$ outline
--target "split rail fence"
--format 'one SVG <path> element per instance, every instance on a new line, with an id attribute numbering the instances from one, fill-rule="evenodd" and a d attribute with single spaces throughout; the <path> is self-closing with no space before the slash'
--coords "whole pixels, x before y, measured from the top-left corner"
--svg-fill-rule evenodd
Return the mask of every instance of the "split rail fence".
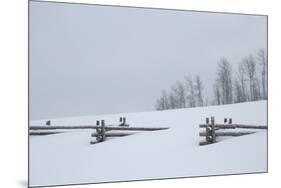
<path id="1" fill-rule="evenodd" d="M 96 125 L 89 125 L 69 126 L 65 125 L 55 126 L 51 126 L 50 120 L 45 124 L 49 126 L 30 126 L 29 129 L 29 135 L 39 136 L 44 135 L 55 134 L 67 132 L 67 130 L 83 130 L 87 129 L 91 130 L 95 130 L 95 132 L 91 134 L 91 136 L 96 138 L 97 139 L 89 143 L 93 144 L 105 141 L 107 137 L 119 137 L 128 136 L 133 134 L 135 134 L 129 131 L 151 131 L 164 130 L 170 128 L 168 127 L 130 127 L 129 124 L 126 124 L 126 118 L 124 117 L 120 117 L 120 124 L 113 126 L 115 125 L 105 125 L 105 121 L 103 120 L 100 121 L 96 121 Z M 111 131 L 120 131 L 118 132 L 113 132 Z M 124 132 L 119 132 L 122 131 Z"/>
<path id="2" fill-rule="evenodd" d="M 213 116 L 210 118 L 206 117 L 206 122 L 205 124 L 201 124 L 200 123 L 199 128 L 205 128 L 205 132 L 201 132 L 200 131 L 199 136 L 205 137 L 205 141 L 199 143 L 199 145 L 205 145 L 215 143 L 217 142 L 217 137 L 220 136 L 241 136 L 255 133 L 258 131 L 233 131 L 217 132 L 220 130 L 239 129 L 251 129 L 249 130 L 255 129 L 253 130 L 262 129 L 266 129 L 267 131 L 267 126 L 263 125 L 253 125 L 237 124 L 233 124 L 231 118 L 227 119 L 226 117 L 224 120 L 224 124 L 217 124 L 215 123 L 215 119 Z"/>

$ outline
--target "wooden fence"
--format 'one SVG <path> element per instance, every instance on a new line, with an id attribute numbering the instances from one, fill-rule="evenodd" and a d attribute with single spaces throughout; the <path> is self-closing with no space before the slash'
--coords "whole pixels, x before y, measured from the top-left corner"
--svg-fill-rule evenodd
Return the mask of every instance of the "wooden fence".
<path id="1" fill-rule="evenodd" d="M 233 129 L 267 129 L 267 126 L 263 125 L 252 125 L 238 124 L 234 124 L 232 123 L 232 119 L 230 118 L 227 120 L 225 117 L 224 122 L 226 124 L 216 124 L 215 122 L 215 118 L 213 117 L 209 118 L 206 118 L 206 122 L 205 124 L 201 124 L 200 123 L 199 128 L 205 128 L 205 132 L 201 132 L 200 131 L 199 136 L 205 137 L 205 141 L 199 143 L 199 145 L 205 145 L 215 143 L 217 142 L 217 137 L 220 136 L 241 136 L 256 133 L 256 131 L 240 131 L 216 132 L 220 130 Z"/>
<path id="2" fill-rule="evenodd" d="M 96 141 L 92 141 L 89 143 L 93 144 L 105 141 L 107 137 L 117 137 L 128 136 L 133 134 L 135 133 L 121 132 L 115 132 L 117 133 L 111 132 L 114 131 L 151 131 L 164 130 L 170 128 L 168 127 L 130 127 L 129 124 L 126 124 L 126 118 L 124 117 L 120 117 L 119 124 L 115 125 L 105 125 L 105 121 L 104 120 L 98 121 L 96 121 L 96 125 L 81 125 L 71 126 L 65 125 L 55 126 L 51 125 L 51 120 L 47 121 L 46 126 L 30 126 L 29 129 L 29 135 L 38 136 L 44 135 L 55 134 L 66 132 L 68 131 L 66 130 L 83 130 L 87 129 L 91 130 L 95 130 L 96 132 L 91 134 L 92 137 L 96 137 Z"/>

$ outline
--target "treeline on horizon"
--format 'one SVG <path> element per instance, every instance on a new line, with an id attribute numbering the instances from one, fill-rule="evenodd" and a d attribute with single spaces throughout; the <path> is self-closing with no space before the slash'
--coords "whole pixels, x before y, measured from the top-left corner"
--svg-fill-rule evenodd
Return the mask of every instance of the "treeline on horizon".
<path id="1" fill-rule="evenodd" d="M 200 75 L 197 74 L 194 78 L 191 76 L 185 76 L 183 81 L 178 81 L 171 86 L 169 90 L 163 90 L 160 97 L 157 100 L 155 106 L 156 110 L 162 110 L 184 108 L 190 108 L 200 106 L 219 105 L 261 100 L 266 100 L 268 96 L 267 95 L 267 55 L 265 49 L 260 49 L 258 53 L 255 56 L 251 55 L 244 57 L 238 66 L 238 70 L 233 71 L 232 66 L 226 57 L 221 58 L 217 65 L 216 78 L 213 85 L 214 98 L 210 100 L 203 95 L 204 85 Z M 257 68 L 260 68 L 259 73 Z"/>

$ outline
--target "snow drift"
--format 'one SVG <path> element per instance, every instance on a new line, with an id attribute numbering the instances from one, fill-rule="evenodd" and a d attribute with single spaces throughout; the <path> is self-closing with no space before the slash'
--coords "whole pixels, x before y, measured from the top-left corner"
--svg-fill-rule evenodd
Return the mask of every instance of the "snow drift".
<path id="1" fill-rule="evenodd" d="M 239 137 L 224 139 L 215 144 L 204 146 L 198 146 L 199 142 L 202 138 L 199 137 L 200 130 L 198 125 L 204 123 L 206 117 L 214 116 L 216 121 L 222 123 L 224 118 L 232 117 L 233 123 L 254 124 L 267 125 L 267 101 L 259 101 L 246 103 L 217 106 L 161 111 L 130 113 L 107 115 L 52 119 L 52 125 L 68 125 L 95 124 L 96 120 L 104 119 L 106 124 L 111 123 L 117 124 L 120 116 L 126 116 L 128 122 L 131 126 L 154 127 L 171 127 L 167 130 L 147 132 L 141 132 L 127 137 L 113 138 L 98 144 L 90 145 L 89 142 L 95 139 L 90 136 L 93 130 L 75 131 L 65 133 L 43 136 L 30 136 L 29 156 L 30 186 L 38 186 L 67 184 L 90 183 L 114 181 L 120 181 L 182 177 L 216 175 L 246 173 L 267 172 L 267 131 L 264 130 L 254 134 Z M 47 120 L 41 120 L 39 121 L 31 121 L 29 125 L 43 125 Z"/>

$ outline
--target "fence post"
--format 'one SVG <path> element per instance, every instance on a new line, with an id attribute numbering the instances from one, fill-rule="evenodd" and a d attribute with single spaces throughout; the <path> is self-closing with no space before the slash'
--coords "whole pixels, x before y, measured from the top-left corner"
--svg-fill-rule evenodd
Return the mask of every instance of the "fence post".
<path id="1" fill-rule="evenodd" d="M 101 142 L 105 140 L 105 124 L 104 120 L 101 120 L 101 126 L 96 128 L 97 135 L 96 138 L 97 142 Z M 97 123 L 97 126 L 99 126 L 99 121 L 95 122 Z"/>
<path id="2" fill-rule="evenodd" d="M 224 118 L 224 123 L 227 123 L 227 118 Z"/>
<path id="3" fill-rule="evenodd" d="M 102 131 L 100 125 L 99 127 L 100 124 L 99 123 L 101 122 L 97 121 L 96 122 L 97 128 L 96 129 L 97 137 L 96 138 L 97 142 L 100 142 L 101 138 L 101 133 Z"/>
<path id="4" fill-rule="evenodd" d="M 105 139 L 105 122 L 103 119 L 101 122 L 102 134 L 101 132 L 102 136 L 102 141 L 106 140 Z"/>
<path id="5" fill-rule="evenodd" d="M 209 119 L 207 116 L 206 121 L 206 126 L 207 124 L 206 131 L 206 142 L 210 142 L 209 136 L 210 134 L 210 128 L 209 123 Z"/>
<path id="6" fill-rule="evenodd" d="M 211 142 L 213 143 L 216 142 L 215 127 L 215 119 L 212 115 L 211 120 L 211 134 L 212 138 Z"/>
<path id="7" fill-rule="evenodd" d="M 126 123 L 126 119 L 127 118 L 123 117 L 123 125 L 127 124 Z"/>
<path id="8" fill-rule="evenodd" d="M 50 126 L 51 124 L 51 120 L 48 120 L 46 123 L 46 125 Z"/>
<path id="9" fill-rule="evenodd" d="M 97 125 L 96 132 L 98 134 L 100 134 L 102 130 L 101 129 L 100 125 L 100 121 L 96 121 L 96 127 Z"/>

